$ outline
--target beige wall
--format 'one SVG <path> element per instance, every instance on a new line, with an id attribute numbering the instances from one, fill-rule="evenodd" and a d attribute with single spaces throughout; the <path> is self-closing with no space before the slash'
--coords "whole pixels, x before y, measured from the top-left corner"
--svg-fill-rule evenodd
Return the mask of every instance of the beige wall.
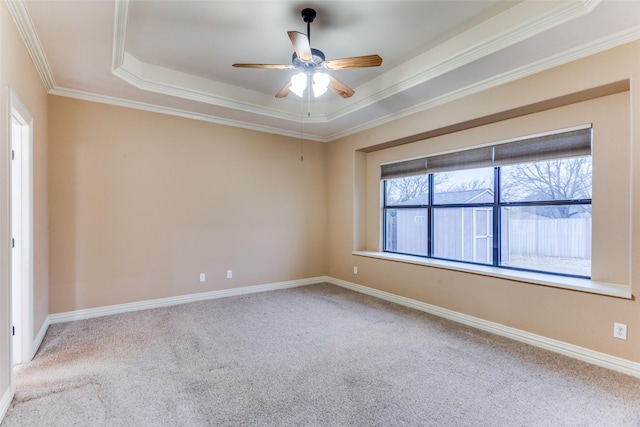
<path id="1" fill-rule="evenodd" d="M 513 139 L 519 137 L 587 125 L 593 125 L 593 201 L 592 210 L 593 222 L 592 237 L 593 241 L 591 271 L 592 278 L 600 282 L 630 285 L 630 274 L 631 268 L 629 254 L 631 224 L 630 219 L 630 125 L 629 92 L 627 91 L 519 117 L 398 146 L 371 152 L 366 155 L 366 193 L 365 244 L 361 249 L 372 251 L 381 250 L 380 233 L 382 226 L 380 202 L 380 164 L 436 154 Z"/>
<path id="2" fill-rule="evenodd" d="M 325 143 L 304 142 L 304 161 L 300 161 L 300 140 L 154 113 L 52 96 L 49 103 L 50 123 L 50 313 L 55 313 L 237 287 L 286 281 L 325 275 L 326 200 L 325 193 Z M 199 283 L 200 272 L 206 273 L 207 282 Z M 226 279 L 226 270 L 233 270 L 233 280 Z"/>
<path id="3" fill-rule="evenodd" d="M 441 152 L 508 139 L 514 137 L 594 122 L 593 245 L 593 278 L 597 280 L 631 285 L 635 294 L 640 283 L 640 241 L 636 225 L 640 219 L 640 191 L 637 185 L 640 168 L 631 169 L 631 165 L 640 164 L 640 135 L 637 130 L 640 120 L 637 115 L 640 93 L 640 43 L 634 43 L 458 100 L 442 106 L 330 143 L 328 157 L 329 229 L 333 231 L 328 242 L 328 275 L 334 277 L 415 299 L 466 314 L 634 361 L 640 362 L 640 305 L 635 299 L 629 300 L 512 281 L 430 267 L 356 256 L 352 254 L 353 250 L 378 250 L 381 226 L 379 167 L 381 162 Z M 410 137 L 494 114 L 499 121 L 423 140 Z M 620 92 L 619 87 L 609 96 L 592 89 L 631 79 L 630 90 Z M 612 335 L 614 321 L 629 325 L 628 341 L 615 340 Z M 576 103 L 573 94 L 587 91 L 593 99 Z M 411 142 L 390 148 L 383 148 L 402 137 Z M 555 109 L 539 111 L 539 105 L 554 105 Z M 351 273 L 354 265 L 360 267 L 358 276 Z"/>
<path id="4" fill-rule="evenodd" d="M 353 249 L 375 248 L 379 224 L 377 180 L 370 177 L 382 158 L 399 158 L 417 151 L 423 154 L 497 140 L 509 132 L 526 133 L 588 121 L 601 124 L 594 151 L 594 273 L 599 279 L 630 283 L 635 295 L 640 282 L 640 206 L 640 149 L 640 43 L 634 43 L 489 90 L 327 144 L 304 142 L 305 162 L 299 160 L 299 140 L 169 116 L 47 95 L 3 2 L 0 8 L 0 81 L 2 93 L 0 117 L 6 117 L 7 84 L 15 90 L 34 117 L 35 221 L 34 336 L 44 323 L 48 314 L 223 289 L 326 275 L 398 294 L 640 363 L 640 308 L 637 301 L 576 292 L 435 268 L 354 256 Z M 384 151 L 379 145 L 486 116 L 526 107 L 619 81 L 630 81 L 630 90 L 505 121 Z M 9 387 L 9 298 L 8 141 L 3 130 L 0 143 L 0 395 Z M 629 324 L 629 340 L 612 339 L 613 321 Z M 609 203 L 621 212 L 608 232 Z M 197 281 L 200 272 L 208 274 L 205 284 Z M 234 279 L 225 279 L 227 269 L 233 269 Z M 359 276 L 352 275 L 352 266 L 359 266 Z"/>
<path id="5" fill-rule="evenodd" d="M 11 321 L 9 317 L 10 289 L 9 255 L 8 251 L 10 238 L 9 209 L 9 146 L 7 126 L 8 87 L 12 88 L 29 111 L 34 121 L 33 135 L 34 197 L 33 203 L 34 217 L 34 321 L 32 335 L 32 341 L 43 326 L 48 314 L 48 187 L 48 113 L 47 94 L 4 2 L 0 2 L 0 89 L 1 93 L 0 112 L 0 172 L 0 347 L 0 398 L 9 386 L 11 372 L 9 346 Z"/>

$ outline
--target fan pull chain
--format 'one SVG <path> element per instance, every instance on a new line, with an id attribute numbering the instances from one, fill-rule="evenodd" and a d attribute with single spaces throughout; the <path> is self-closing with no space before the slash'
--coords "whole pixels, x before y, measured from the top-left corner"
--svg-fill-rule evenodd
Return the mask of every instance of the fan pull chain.
<path id="1" fill-rule="evenodd" d="M 301 113 L 300 126 L 300 162 L 304 161 L 303 144 L 303 116 Z M 302 111 L 303 107 L 304 109 L 303 97 L 300 97 L 300 101 L 301 103 L 300 108 L 302 113 Z"/>
<path id="2" fill-rule="evenodd" d="M 312 87 L 311 83 L 311 79 L 307 79 L 307 85 L 308 85 L 307 89 L 306 93 L 307 91 L 307 117 L 310 118 L 310 104 Z"/>
<path id="3" fill-rule="evenodd" d="M 300 160 L 301 162 L 304 161 L 303 145 L 302 126 L 302 120 L 301 118 L 300 129 Z"/>
<path id="4" fill-rule="evenodd" d="M 303 145 L 303 117 L 301 113 L 300 128 L 300 160 L 302 161 L 304 160 Z M 311 92 L 312 88 L 309 80 L 307 80 L 307 88 L 306 92 L 307 96 L 307 117 L 310 118 L 310 108 Z M 300 96 L 301 106 L 301 111 L 304 107 L 304 96 Z"/>

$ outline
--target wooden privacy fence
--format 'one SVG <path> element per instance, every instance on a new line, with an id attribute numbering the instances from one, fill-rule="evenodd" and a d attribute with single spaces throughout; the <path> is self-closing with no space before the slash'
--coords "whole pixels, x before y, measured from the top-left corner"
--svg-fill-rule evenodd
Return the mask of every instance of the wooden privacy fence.
<path id="1" fill-rule="evenodd" d="M 591 259 L 591 218 L 548 218 L 540 217 L 529 219 L 521 219 L 510 217 L 502 218 L 501 255 L 503 261 L 508 261 L 513 257 L 547 257 Z M 490 239 L 492 233 L 483 230 L 482 236 L 477 235 L 478 230 L 468 221 L 464 222 L 463 218 L 470 219 L 475 217 L 469 214 L 462 216 L 461 212 L 472 208 L 464 209 L 446 209 L 446 218 L 440 218 L 439 226 L 434 231 L 434 253 L 439 257 L 480 262 L 486 262 L 486 254 L 480 259 L 476 259 L 476 254 L 468 252 L 478 238 Z M 426 222 L 416 220 L 425 218 L 425 211 L 410 209 L 386 217 L 385 250 L 421 255 L 427 255 Z"/>
<path id="2" fill-rule="evenodd" d="M 578 258 L 591 259 L 591 218 L 565 218 L 533 219 L 515 219 L 511 218 L 509 224 L 508 243 L 507 241 L 508 251 L 503 250 L 503 257 L 510 255 L 524 255 Z"/>

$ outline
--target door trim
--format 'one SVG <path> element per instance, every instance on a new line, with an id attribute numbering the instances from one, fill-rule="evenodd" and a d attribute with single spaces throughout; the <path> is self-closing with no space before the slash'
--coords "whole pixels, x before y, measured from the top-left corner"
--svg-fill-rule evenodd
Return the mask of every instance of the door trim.
<path id="1" fill-rule="evenodd" d="M 34 354 L 33 341 L 33 319 L 34 315 L 33 304 L 34 256 L 33 233 L 34 229 L 33 206 L 33 118 L 24 104 L 13 89 L 9 87 L 8 92 L 9 104 L 7 121 L 9 125 L 9 143 L 13 145 L 13 130 L 11 124 L 12 117 L 16 117 L 22 128 L 23 136 L 21 143 L 22 154 L 19 160 L 21 164 L 22 195 L 21 200 L 22 213 L 21 266 L 22 270 L 21 301 L 21 324 L 17 331 L 21 338 L 22 349 L 18 363 L 30 362 Z M 13 360 L 13 339 L 11 339 L 11 354 L 12 366 L 17 362 Z M 13 313 L 11 313 L 11 320 L 13 325 Z M 13 303 L 13 293 L 11 289 L 11 297 Z M 10 257 L 12 260 L 14 254 L 10 253 Z M 14 197 L 10 195 L 10 201 Z M 12 283 L 10 288 L 14 288 Z"/>

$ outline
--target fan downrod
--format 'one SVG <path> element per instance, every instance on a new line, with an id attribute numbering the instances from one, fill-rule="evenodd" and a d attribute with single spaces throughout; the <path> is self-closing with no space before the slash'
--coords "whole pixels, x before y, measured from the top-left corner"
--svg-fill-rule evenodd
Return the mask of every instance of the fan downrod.
<path id="1" fill-rule="evenodd" d="M 314 20 L 316 16 L 316 11 L 310 8 L 306 8 L 301 11 L 301 15 L 303 19 L 307 24 L 307 39 L 310 43 L 311 39 L 310 32 L 310 25 Z"/>

